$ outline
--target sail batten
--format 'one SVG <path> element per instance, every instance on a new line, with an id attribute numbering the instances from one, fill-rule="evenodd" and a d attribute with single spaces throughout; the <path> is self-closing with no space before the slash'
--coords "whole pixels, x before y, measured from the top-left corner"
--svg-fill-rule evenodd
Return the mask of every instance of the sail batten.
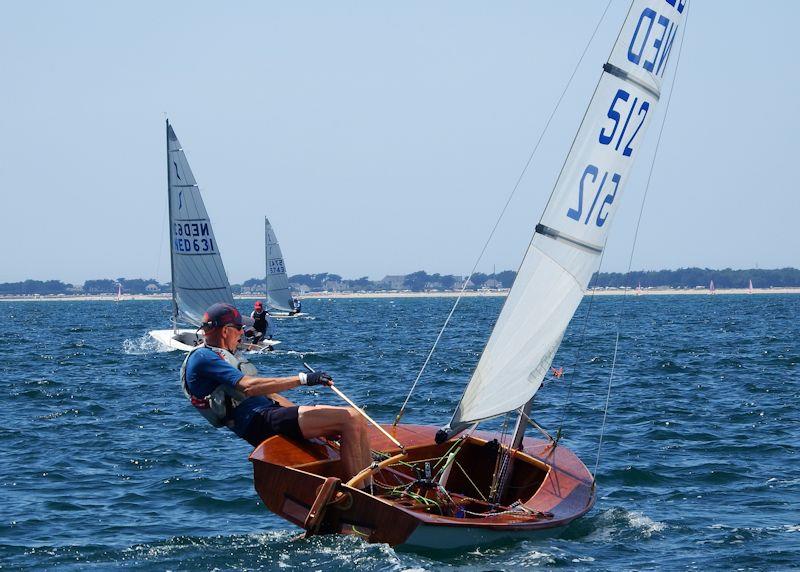
<path id="1" fill-rule="evenodd" d="M 620 68 L 608 63 L 603 66 L 604 71 L 621 79 L 629 82 L 650 93 L 656 100 L 660 100 L 660 92 L 636 78 Z"/>
<path id="2" fill-rule="evenodd" d="M 541 224 L 538 224 L 536 228 L 536 232 L 544 236 L 546 236 L 554 240 L 561 240 L 574 246 L 580 248 L 599 254 L 603 252 L 603 247 L 587 243 Z"/>
<path id="3" fill-rule="evenodd" d="M 450 423 L 450 434 L 455 433 L 475 422 L 497 416 L 522 407 L 535 395 L 550 367 L 566 330 L 600 262 L 610 228 L 632 165 L 659 98 L 669 55 L 685 10 L 686 0 L 634 0 L 607 62 L 540 221 L 490 337 Z"/>
<path id="4" fill-rule="evenodd" d="M 170 209 L 170 244 L 172 259 L 172 274 L 174 305 L 176 309 L 176 321 L 199 326 L 204 312 L 211 305 L 218 302 L 233 304 L 234 300 L 208 214 L 205 208 L 199 188 L 183 151 L 172 127 L 167 123 L 169 205 Z"/>

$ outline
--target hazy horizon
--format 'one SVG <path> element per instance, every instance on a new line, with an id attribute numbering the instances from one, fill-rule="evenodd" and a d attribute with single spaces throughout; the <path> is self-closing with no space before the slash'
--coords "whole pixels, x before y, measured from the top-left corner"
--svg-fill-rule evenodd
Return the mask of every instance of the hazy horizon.
<path id="1" fill-rule="evenodd" d="M 715 272 L 720 272 L 728 270 L 735 271 L 773 271 L 789 269 L 798 270 L 794 267 L 760 268 L 716 268 L 701 266 L 684 267 L 675 268 L 647 269 L 632 269 L 629 273 L 654 272 L 672 272 L 684 269 L 691 269 L 695 268 Z M 23 278 L 22 280 L 4 281 L 0 283 L 17 283 L 32 280 L 46 281 L 53 280 L 73 285 L 83 284 L 89 280 L 110 280 L 114 281 L 120 278 L 124 280 L 148 280 L 156 277 L 150 276 L 104 276 L 98 275 L 73 282 L 55 277 L 39 279 L 35 278 Z M 387 276 L 393 276 L 400 275 L 400 273 L 388 273 L 375 278 L 364 274 L 346 275 L 333 271 L 324 271 L 322 272 L 292 273 L 288 276 L 305 275 L 317 275 L 328 274 L 337 275 L 346 281 L 359 279 L 365 276 L 371 281 L 376 282 Z M 466 277 L 466 274 L 460 275 L 418 269 L 402 275 L 407 275 L 421 270 L 430 275 L 438 274 L 442 276 L 449 275 Z M 264 280 L 266 276 L 259 276 L 253 275 L 238 281 L 230 280 L 231 284 L 240 284 L 249 280 Z M 482 273 L 487 275 L 498 274 L 507 271 L 517 271 L 507 268 Z M 605 273 L 628 272 L 626 271 L 615 271 L 601 270 L 600 273 Z M 157 281 L 161 284 L 169 283 L 170 279 Z"/>

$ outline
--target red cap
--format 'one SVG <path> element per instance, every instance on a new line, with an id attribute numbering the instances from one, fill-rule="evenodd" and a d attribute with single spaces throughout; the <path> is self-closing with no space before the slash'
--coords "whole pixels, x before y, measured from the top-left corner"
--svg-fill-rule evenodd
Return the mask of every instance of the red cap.
<path id="1" fill-rule="evenodd" d="M 216 303 L 209 307 L 203 316 L 202 329 L 209 330 L 222 327 L 228 324 L 233 324 L 239 326 L 252 326 L 254 322 L 251 318 L 242 316 L 240 312 L 232 305 L 221 303 Z"/>

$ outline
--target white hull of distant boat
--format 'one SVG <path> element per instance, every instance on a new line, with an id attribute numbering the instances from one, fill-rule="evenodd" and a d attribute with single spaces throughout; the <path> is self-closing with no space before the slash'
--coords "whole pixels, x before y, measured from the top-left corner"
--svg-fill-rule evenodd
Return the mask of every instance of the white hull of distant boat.
<path id="1" fill-rule="evenodd" d="M 308 317 L 310 314 L 302 312 L 293 314 L 291 313 L 284 313 L 286 312 L 276 313 L 270 312 L 269 315 L 270 318 L 280 319 L 297 318 L 301 318 Z"/>
<path id="2" fill-rule="evenodd" d="M 204 337 L 201 332 L 193 329 L 179 329 L 177 330 L 153 330 L 149 332 L 149 335 L 165 346 L 173 350 L 188 352 L 192 350 L 195 346 L 202 342 Z M 268 351 L 274 346 L 281 343 L 275 340 L 263 340 L 257 344 L 242 343 L 239 347 L 245 351 Z"/>
<path id="3" fill-rule="evenodd" d="M 203 337 L 197 330 L 188 329 L 171 330 L 152 330 L 148 334 L 163 345 L 173 350 L 188 352 L 201 342 Z"/>

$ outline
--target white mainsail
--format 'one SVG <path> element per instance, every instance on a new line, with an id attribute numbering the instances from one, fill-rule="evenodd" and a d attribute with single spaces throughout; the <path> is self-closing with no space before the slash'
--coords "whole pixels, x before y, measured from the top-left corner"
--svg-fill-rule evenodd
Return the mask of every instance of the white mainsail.
<path id="1" fill-rule="evenodd" d="M 293 310 L 291 293 L 289 288 L 289 284 L 281 249 L 269 220 L 265 216 L 265 239 L 266 261 L 266 289 L 267 303 L 270 308 L 289 313 Z"/>
<path id="2" fill-rule="evenodd" d="M 534 396 L 549 368 L 566 329 L 586 290 L 592 275 L 598 268 L 610 225 L 620 200 L 621 193 L 659 98 L 664 74 L 686 6 L 686 0 L 634 0 L 599 82 L 511 290 L 483 353 L 450 423 L 450 433 L 456 433 L 472 423 L 520 408 Z"/>
<path id="3" fill-rule="evenodd" d="M 199 326 L 205 310 L 214 303 L 221 302 L 230 304 L 234 302 L 229 282 L 220 256 L 217 242 L 197 184 L 175 132 L 167 121 L 167 141 L 168 183 L 173 296 L 173 313 L 175 321 Z"/>

